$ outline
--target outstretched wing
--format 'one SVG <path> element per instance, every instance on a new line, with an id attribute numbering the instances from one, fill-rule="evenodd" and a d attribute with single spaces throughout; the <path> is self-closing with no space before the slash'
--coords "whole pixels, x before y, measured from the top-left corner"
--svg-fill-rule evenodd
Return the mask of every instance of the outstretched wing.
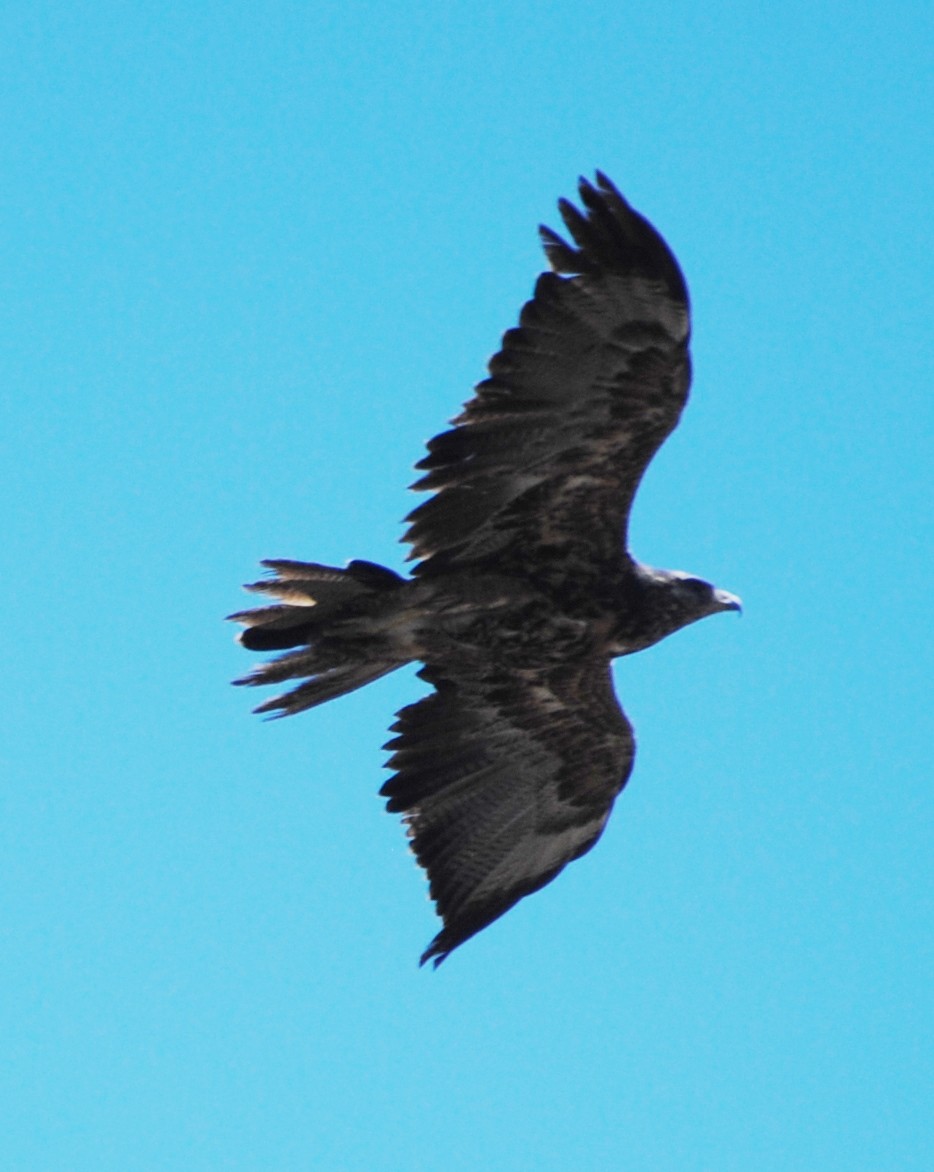
<path id="1" fill-rule="evenodd" d="M 404 540 L 412 545 L 411 557 L 421 559 L 414 572 L 423 575 L 493 560 L 501 571 L 515 566 L 529 573 L 546 562 L 552 570 L 576 548 L 595 565 L 625 550 L 629 509 L 646 465 L 676 424 L 686 401 L 690 379 L 688 293 L 678 264 L 659 233 L 627 203 L 608 179 L 598 171 L 595 186 L 582 179 L 579 188 L 584 213 L 562 199 L 558 204 L 573 245 L 543 226 L 540 231 L 552 272 L 542 274 L 516 328 L 505 333 L 501 350 L 489 362 L 490 377 L 480 383 L 454 427 L 428 442 L 429 454 L 416 466 L 426 473 L 413 487 L 436 493 L 411 513 Z"/>
<path id="2" fill-rule="evenodd" d="M 431 896 L 445 925 L 420 959 L 441 962 L 451 951 L 512 907 L 517 901 L 547 884 L 570 862 L 588 851 L 600 836 L 615 799 L 631 773 L 635 748 L 631 726 L 617 704 L 607 662 L 575 663 L 525 678 L 492 669 L 484 677 L 454 676 L 441 667 L 428 666 L 418 674 L 435 685 L 436 692 L 401 710 L 392 731 L 398 734 L 385 748 L 395 750 L 388 764 L 398 772 L 381 789 L 390 811 L 404 813 L 415 856 L 428 873 Z"/>

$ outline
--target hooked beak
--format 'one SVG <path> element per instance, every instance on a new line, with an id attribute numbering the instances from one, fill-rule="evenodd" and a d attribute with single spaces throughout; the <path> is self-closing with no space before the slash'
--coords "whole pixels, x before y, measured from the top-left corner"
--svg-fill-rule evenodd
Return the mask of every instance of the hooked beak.
<path id="1" fill-rule="evenodd" d="M 724 590 L 718 589 L 714 591 L 714 598 L 720 609 L 724 611 L 729 610 L 733 610 L 742 614 L 742 600 L 736 595 Z"/>

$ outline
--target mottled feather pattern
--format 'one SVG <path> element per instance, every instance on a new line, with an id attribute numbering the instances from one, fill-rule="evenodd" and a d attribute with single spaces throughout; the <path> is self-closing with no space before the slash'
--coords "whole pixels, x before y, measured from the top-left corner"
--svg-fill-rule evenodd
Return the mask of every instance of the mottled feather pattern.
<path id="1" fill-rule="evenodd" d="M 591 467 L 595 472 L 586 497 L 573 508 L 575 522 L 561 533 L 552 519 L 549 541 L 573 541 L 580 527 L 580 507 L 624 541 L 628 509 L 649 460 L 675 425 L 688 396 L 688 296 L 676 261 L 653 229 L 599 176 L 600 191 L 582 181 L 581 194 L 595 224 L 562 203 L 562 215 L 579 249 L 558 248 L 554 233 L 543 231 L 551 260 L 572 278 L 546 272 L 538 278 L 533 299 L 522 309 L 519 327 L 506 332 L 501 349 L 489 362 L 490 377 L 481 382 L 452 429 L 429 443 L 429 455 L 416 466 L 427 473 L 412 487 L 437 493 L 413 511 L 405 538 L 412 546 L 411 558 L 423 559 L 413 572 L 423 575 L 500 556 L 507 539 L 516 560 L 530 568 L 541 540 L 542 502 L 561 500 L 564 479 Z M 660 260 L 651 250 L 664 250 Z"/>
<path id="2" fill-rule="evenodd" d="M 529 678 L 491 672 L 483 679 L 449 679 L 434 667 L 419 673 L 438 690 L 401 711 L 393 729 L 398 735 L 385 746 L 394 751 L 388 764 L 398 772 L 380 791 L 389 798 L 388 810 L 405 812 L 416 855 L 430 875 L 430 892 L 446 925 L 421 958 L 438 960 L 593 846 L 602 831 L 615 798 L 631 772 L 634 750 L 631 728 L 615 702 L 607 665 L 588 663 Z"/>
<path id="3" fill-rule="evenodd" d="M 265 563 L 272 576 L 247 588 L 276 601 L 232 616 L 246 627 L 240 639 L 250 649 L 284 651 L 239 683 L 298 683 L 257 710 L 283 716 L 325 702 L 415 660 L 433 692 L 400 710 L 388 748 L 394 776 L 381 788 L 389 810 L 401 814 L 444 925 L 421 958 L 436 963 L 595 845 L 634 764 L 635 738 L 612 690 L 611 659 L 641 650 L 705 615 L 738 608 L 740 600 L 688 574 L 640 565 L 626 548 L 630 508 L 644 470 L 681 415 L 690 383 L 688 295 L 677 261 L 656 231 L 598 171 L 595 183 L 580 180 L 581 210 L 564 200 L 558 203 L 569 240 L 543 226 L 540 234 L 552 271 L 544 273 L 460 415 L 429 443 L 415 488 L 432 494 L 410 514 L 405 539 L 417 564 L 408 580 L 372 563 L 353 561 L 344 569 L 282 559 Z"/>

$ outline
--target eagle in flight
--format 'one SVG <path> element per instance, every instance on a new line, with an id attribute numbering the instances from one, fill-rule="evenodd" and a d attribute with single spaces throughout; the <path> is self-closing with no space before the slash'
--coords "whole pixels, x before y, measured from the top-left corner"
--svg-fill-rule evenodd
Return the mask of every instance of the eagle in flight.
<path id="1" fill-rule="evenodd" d="M 271 576 L 247 587 L 271 601 L 230 616 L 245 627 L 238 639 L 248 650 L 282 653 L 236 682 L 249 685 L 286 684 L 288 689 L 256 710 L 285 716 L 319 705 L 417 660 L 433 692 L 400 710 L 387 746 L 394 775 L 382 788 L 389 811 L 401 813 L 443 925 L 420 959 L 440 961 L 595 845 L 634 764 L 634 735 L 613 691 L 611 659 L 642 650 L 706 615 L 740 609 L 740 599 L 688 573 L 657 569 L 637 561 L 628 550 L 627 529 L 633 498 L 648 463 L 680 418 L 690 383 L 688 293 L 678 263 L 659 234 L 599 171 L 594 182 L 579 181 L 580 210 L 564 199 L 558 203 L 569 241 L 545 226 L 539 230 L 550 270 L 538 277 L 533 294 L 453 426 L 430 441 L 414 488 L 433 494 L 406 518 L 413 572 L 407 579 L 375 563 L 355 559 L 344 568 L 290 560 L 263 561 Z"/>

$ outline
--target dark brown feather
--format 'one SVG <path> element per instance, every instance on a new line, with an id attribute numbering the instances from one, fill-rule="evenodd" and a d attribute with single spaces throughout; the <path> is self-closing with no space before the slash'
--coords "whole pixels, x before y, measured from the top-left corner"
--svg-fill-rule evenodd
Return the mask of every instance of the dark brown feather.
<path id="1" fill-rule="evenodd" d="M 594 553 L 605 555 L 609 545 L 624 550 L 630 506 L 647 464 L 676 423 L 688 396 L 688 294 L 676 260 L 659 235 L 599 172 L 596 186 L 580 181 L 583 214 L 565 200 L 559 206 L 573 244 L 542 228 L 542 239 L 554 272 L 540 275 L 531 301 L 521 310 L 519 327 L 506 331 L 500 351 L 489 361 L 490 377 L 479 384 L 453 428 L 429 441 L 429 454 L 417 466 L 426 473 L 413 487 L 436 494 L 412 511 L 405 539 L 412 547 L 416 576 L 443 573 L 456 566 L 511 568 L 534 574 L 541 547 L 549 549 L 549 573 L 555 578 L 557 548 L 567 550 L 567 576 L 576 575 L 580 534 L 592 534 Z"/>
<path id="2" fill-rule="evenodd" d="M 451 676 L 446 668 L 431 666 L 419 672 L 437 691 L 401 711 L 394 726 L 389 765 L 398 772 L 381 788 L 389 810 L 404 813 L 415 854 L 429 875 L 430 893 L 446 925 L 421 958 L 440 963 L 449 952 L 512 907 L 519 899 L 551 881 L 565 865 L 591 848 L 600 836 L 616 797 L 629 777 L 634 755 L 633 733 L 613 694 L 608 661 L 558 666 L 534 679 L 491 669 L 483 676 Z"/>
<path id="3" fill-rule="evenodd" d="M 594 846 L 631 771 L 635 749 L 632 730 L 615 697 L 610 674 L 611 657 L 638 651 L 705 615 L 739 607 L 737 599 L 692 576 L 639 565 L 628 552 L 628 518 L 645 467 L 679 420 L 690 384 L 688 294 L 678 263 L 655 230 L 599 171 L 595 183 L 580 180 L 581 208 L 559 201 L 568 240 L 545 226 L 539 232 L 552 271 L 539 275 L 534 291 L 454 425 L 429 441 L 415 488 L 433 494 L 410 513 L 405 538 L 417 563 L 408 581 L 375 563 L 352 561 L 346 569 L 282 560 L 265 563 L 274 575 L 249 587 L 277 602 L 232 616 L 248 629 L 240 636 L 246 647 L 286 651 L 242 680 L 245 684 L 300 682 L 258 710 L 286 715 L 330 700 L 416 659 L 435 691 L 399 712 L 388 747 L 394 776 L 382 787 L 389 811 L 401 813 L 444 925 L 421 958 L 436 963 Z"/>

